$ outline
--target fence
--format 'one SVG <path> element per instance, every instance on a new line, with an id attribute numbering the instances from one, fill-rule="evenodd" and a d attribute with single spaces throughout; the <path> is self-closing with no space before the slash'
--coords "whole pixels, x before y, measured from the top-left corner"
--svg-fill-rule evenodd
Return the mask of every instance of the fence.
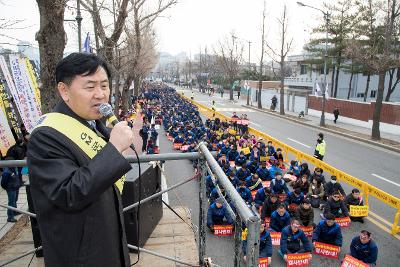
<path id="1" fill-rule="evenodd" d="M 264 133 L 250 127 L 249 128 L 249 133 L 262 138 L 265 140 L 271 140 L 274 146 L 282 148 L 285 162 L 289 162 L 289 158 L 297 160 L 300 162 L 305 162 L 310 163 L 316 167 L 320 167 L 326 172 L 336 176 L 339 181 L 342 181 L 361 190 L 363 193 L 365 205 L 369 205 L 369 195 L 397 210 L 394 216 L 394 221 L 391 228 L 391 234 L 394 235 L 400 232 L 399 220 L 400 218 L 400 199 L 391 195 L 376 187 L 365 182 L 334 167 L 324 162 L 319 160 L 312 156 L 304 153 L 272 137 Z M 231 121 L 231 118 L 213 110 L 195 101 L 192 101 L 204 115 L 210 118 L 216 116 L 223 120 Z M 181 96 L 190 101 L 186 96 Z"/>
<path id="2" fill-rule="evenodd" d="M 257 266 L 259 253 L 259 230 L 261 222 L 259 216 L 250 209 L 233 186 L 211 153 L 203 142 L 198 145 L 199 152 L 185 153 L 173 153 L 146 155 L 139 156 L 139 163 L 154 161 L 179 160 L 189 159 L 190 160 L 199 160 L 199 164 L 201 172 L 200 181 L 199 200 L 200 204 L 199 215 L 199 265 L 204 267 L 206 255 L 206 225 L 208 202 L 206 192 L 206 176 L 209 174 L 218 179 L 219 185 L 224 188 L 227 196 L 237 212 L 236 215 L 228 205 L 230 214 L 235 222 L 235 267 L 243 265 L 239 251 L 241 243 L 240 233 L 243 221 L 248 229 L 247 256 L 246 267 Z M 129 248 L 147 253 L 188 266 L 199 266 L 198 264 L 194 264 L 183 260 L 170 257 L 157 252 L 138 247 L 128 244 Z M 168 188 L 141 200 L 140 204 L 144 203 L 193 180 L 195 177 L 182 181 Z M 21 167 L 26 166 L 26 160 L 11 160 L 7 161 L 0 161 L 0 167 Z M 19 259 L 42 249 L 41 246 L 2 263 L 0 263 L 0 267 L 5 266 Z M 0 206 L 6 208 L 17 211 L 32 217 L 36 217 L 36 214 L 5 205 L 0 204 Z M 139 205 L 139 201 L 124 208 L 123 213 Z M 128 156 L 127 159 L 130 163 L 138 163 L 137 157 L 132 156 Z"/>

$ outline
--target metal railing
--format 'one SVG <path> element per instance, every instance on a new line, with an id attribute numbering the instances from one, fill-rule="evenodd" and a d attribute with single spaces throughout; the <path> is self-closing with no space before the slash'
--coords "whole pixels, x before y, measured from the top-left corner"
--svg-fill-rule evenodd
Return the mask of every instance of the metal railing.
<path id="1" fill-rule="evenodd" d="M 198 244 L 199 252 L 199 263 L 201 267 L 205 264 L 206 254 L 206 232 L 208 201 L 206 193 L 206 175 L 213 175 L 214 179 L 218 179 L 219 185 L 223 187 L 232 204 L 237 212 L 236 215 L 228 204 L 227 206 L 232 219 L 235 223 L 235 266 L 242 266 L 243 262 L 240 256 L 239 250 L 241 243 L 241 237 L 240 233 L 243 221 L 248 228 L 247 243 L 247 259 L 245 265 L 246 267 L 257 266 L 259 253 L 259 230 L 261 222 L 260 217 L 249 208 L 229 180 L 215 159 L 215 152 L 210 152 L 204 143 L 199 143 L 198 148 L 199 152 L 183 153 L 173 153 L 146 155 L 139 156 L 139 163 L 154 161 L 181 160 L 199 160 L 199 166 L 201 171 L 200 180 L 199 201 L 200 205 L 199 214 L 199 240 Z M 149 250 L 128 244 L 129 248 L 153 255 L 188 266 L 198 266 L 198 263 L 194 264 L 187 261 L 164 255 L 154 251 Z M 184 180 L 166 189 L 156 193 L 140 201 L 140 205 L 182 185 L 194 180 L 198 176 L 194 176 L 189 179 Z M 0 168 L 7 167 L 21 167 L 26 166 L 26 160 L 9 160 L 7 161 L 0 161 Z M 28 255 L 32 254 L 43 248 L 41 246 L 0 264 L 0 267 L 5 266 Z M 0 206 L 9 209 L 20 212 L 36 219 L 36 214 L 5 205 L 0 204 Z M 138 202 L 123 208 L 123 213 L 139 205 Z M 127 160 L 131 163 L 137 163 L 138 159 L 133 156 L 126 156 Z M 228 201 L 224 198 L 226 205 Z"/>
<path id="2" fill-rule="evenodd" d="M 272 141 L 272 143 L 275 147 L 279 147 L 283 150 L 284 160 L 287 163 L 290 157 L 300 162 L 306 162 L 322 169 L 326 172 L 336 176 L 339 181 L 342 181 L 349 185 L 356 187 L 362 191 L 365 205 L 369 205 L 369 196 L 375 197 L 378 200 L 392 207 L 396 210 L 393 223 L 391 227 L 391 234 L 394 235 L 400 232 L 400 228 L 399 224 L 400 218 L 400 199 L 372 185 L 365 182 L 358 178 L 344 172 L 324 162 L 317 159 L 311 155 L 302 152 L 284 143 L 273 137 L 253 128 L 249 127 L 249 133 L 267 140 Z M 221 113 L 214 111 L 206 106 L 191 100 L 185 96 L 181 96 L 196 105 L 203 114 L 209 118 L 218 117 L 222 120 L 230 121 L 231 118 Z"/>

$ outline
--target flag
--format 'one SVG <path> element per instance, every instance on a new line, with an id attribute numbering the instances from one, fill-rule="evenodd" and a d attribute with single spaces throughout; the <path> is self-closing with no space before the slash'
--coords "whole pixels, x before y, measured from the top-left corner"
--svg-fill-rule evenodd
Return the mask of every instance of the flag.
<path id="1" fill-rule="evenodd" d="M 328 82 L 326 85 L 325 91 L 325 95 L 326 99 L 329 99 L 330 98 L 328 90 Z"/>
<path id="2" fill-rule="evenodd" d="M 88 31 L 83 47 L 83 52 L 87 53 L 91 53 L 92 51 L 92 50 L 90 46 L 90 36 Z"/>

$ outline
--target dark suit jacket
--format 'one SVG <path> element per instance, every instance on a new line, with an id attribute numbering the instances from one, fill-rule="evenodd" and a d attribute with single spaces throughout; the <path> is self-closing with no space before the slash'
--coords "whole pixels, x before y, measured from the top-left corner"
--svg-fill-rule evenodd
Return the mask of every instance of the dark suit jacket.
<path id="1" fill-rule="evenodd" d="M 62 134 L 52 128 L 44 126 L 34 130 L 29 141 L 27 157 L 30 177 L 31 191 L 41 235 L 45 261 L 45 265 L 51 267 L 56 266 L 69 267 L 82 266 L 89 267 L 93 266 L 100 267 L 129 266 L 130 262 L 122 216 L 122 206 L 120 194 L 114 183 L 132 167 L 110 142 L 95 156 L 92 160 L 75 144 Z M 62 101 L 56 107 L 54 111 L 65 114 L 77 119 L 86 125 L 90 125 L 78 116 Z M 98 131 L 108 137 L 105 126 L 101 122 L 96 121 Z"/>

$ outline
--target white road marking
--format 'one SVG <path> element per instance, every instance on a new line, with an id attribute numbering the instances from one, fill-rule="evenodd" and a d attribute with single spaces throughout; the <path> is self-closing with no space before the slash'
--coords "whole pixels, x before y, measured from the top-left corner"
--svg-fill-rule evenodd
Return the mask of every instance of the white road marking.
<path id="1" fill-rule="evenodd" d="M 400 187 L 400 184 L 394 182 L 388 179 L 373 173 L 372 172 L 372 176 L 374 176 L 380 179 L 395 185 L 399 187 Z"/>
<path id="2" fill-rule="evenodd" d="M 258 127 L 261 127 L 261 125 L 250 121 L 250 124 L 252 124 Z"/>
<path id="3" fill-rule="evenodd" d="M 237 112 L 248 113 L 257 112 L 254 110 L 252 110 L 244 108 L 218 108 L 217 106 L 217 111 L 233 112 Z"/>
<path id="4" fill-rule="evenodd" d="M 296 143 L 306 147 L 308 148 L 312 148 L 311 147 L 296 140 L 290 138 L 286 138 L 289 140 Z"/>

